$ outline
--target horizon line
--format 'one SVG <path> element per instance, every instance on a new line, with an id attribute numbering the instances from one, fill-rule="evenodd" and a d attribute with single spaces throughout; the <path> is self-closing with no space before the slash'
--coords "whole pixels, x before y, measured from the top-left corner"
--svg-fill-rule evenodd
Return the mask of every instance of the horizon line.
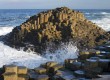
<path id="1" fill-rule="evenodd" d="M 42 9 L 43 11 L 43 8 L 0 8 L 1 9 L 38 9 L 36 10 Z M 104 8 L 98 8 L 100 9 L 96 8 L 82 8 L 85 9 L 89 9 L 94 10 L 92 9 L 98 10 L 96 9 L 100 10 L 104 9 L 108 10 L 110 9 Z M 80 8 L 69 8 L 72 9 L 82 9 Z M 51 9 L 56 9 L 58 7 L 54 8 L 50 8 Z M 44 8 L 48 10 L 49 8 Z"/>

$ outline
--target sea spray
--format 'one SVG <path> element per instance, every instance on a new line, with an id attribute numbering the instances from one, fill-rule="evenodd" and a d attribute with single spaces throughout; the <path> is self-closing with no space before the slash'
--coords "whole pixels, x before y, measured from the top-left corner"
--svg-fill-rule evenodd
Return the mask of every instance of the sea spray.
<path id="1" fill-rule="evenodd" d="M 58 62 L 62 62 L 66 59 L 71 59 L 69 58 L 73 59 L 78 57 L 78 52 L 79 50 L 78 49 L 73 42 L 69 41 L 71 42 L 65 43 L 61 43 L 57 49 L 54 50 L 56 51 L 51 51 L 55 49 L 52 49 L 52 47 L 48 47 L 45 52 L 46 54 L 43 56 L 46 58 L 48 58 L 48 60 L 57 61 Z"/>
<path id="2" fill-rule="evenodd" d="M 10 64 L 14 64 L 20 66 L 27 66 L 29 68 L 34 68 L 39 66 L 39 65 L 48 61 L 52 61 L 63 62 L 65 59 L 70 58 L 77 58 L 77 55 L 78 51 L 77 47 L 73 45 L 74 44 L 70 42 L 65 44 L 63 42 L 60 46 L 62 47 L 59 47 L 56 51 L 55 49 L 54 53 L 49 51 L 49 49 L 48 47 L 44 53 L 47 53 L 44 55 L 39 55 L 36 53 L 32 51 L 28 50 L 25 52 L 24 53 L 23 48 L 20 48 L 19 52 L 17 49 L 15 49 L 10 47 L 4 44 L 3 43 L 1 40 L 0 45 L 0 67 L 4 66 L 2 65 Z M 11 32 L 14 27 L 0 27 L 0 36 L 5 35 Z"/>
<path id="3" fill-rule="evenodd" d="M 108 31 L 110 31 L 110 16 L 106 16 L 106 17 L 99 19 L 93 20 L 91 21 L 99 25 L 99 27 L 100 27 L 105 30 Z"/>
<path id="4" fill-rule="evenodd" d="M 49 51 L 47 50 L 45 55 L 43 56 L 36 54 L 34 53 L 36 52 L 24 52 L 22 49 L 19 51 L 15 49 L 5 45 L 1 42 L 0 43 L 0 67 L 4 66 L 2 65 L 10 64 L 14 64 L 20 66 L 25 66 L 29 68 L 34 68 L 39 66 L 39 65 L 48 61 L 51 61 L 64 62 L 65 59 L 70 58 L 77 58 L 77 51 L 78 51 L 77 47 L 76 47 L 70 43 L 68 45 L 64 45 L 59 49 L 54 52 L 56 53 L 49 53 Z"/>

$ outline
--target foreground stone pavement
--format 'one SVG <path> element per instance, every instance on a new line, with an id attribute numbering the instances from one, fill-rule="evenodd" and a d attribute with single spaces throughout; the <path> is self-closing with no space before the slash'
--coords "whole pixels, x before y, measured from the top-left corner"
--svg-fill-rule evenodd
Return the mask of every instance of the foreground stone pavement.
<path id="1" fill-rule="evenodd" d="M 79 58 L 75 59 L 66 59 L 64 62 L 64 64 L 59 63 L 52 61 L 42 64 L 40 66 L 33 69 L 29 69 L 23 66 L 9 65 L 4 65 L 0 70 L 1 75 L 0 76 L 0 80 L 109 80 L 110 78 L 110 56 L 107 55 L 110 55 L 110 52 L 107 52 L 108 49 L 105 48 L 105 52 L 100 50 L 101 51 L 93 49 L 92 49 L 89 51 L 84 51 L 80 52 L 80 54 Z"/>

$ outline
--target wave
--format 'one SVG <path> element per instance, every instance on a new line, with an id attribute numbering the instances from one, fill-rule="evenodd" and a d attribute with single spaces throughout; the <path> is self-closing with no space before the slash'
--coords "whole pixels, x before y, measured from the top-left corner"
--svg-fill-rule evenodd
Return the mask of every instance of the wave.
<path id="1" fill-rule="evenodd" d="M 101 12 L 100 14 L 105 14 L 103 15 L 107 14 L 110 14 L 110 13 L 105 12 Z"/>
<path id="2" fill-rule="evenodd" d="M 25 52 L 22 50 L 18 51 L 15 49 L 5 45 L 1 42 L 0 43 L 0 67 L 2 67 L 4 65 L 9 64 L 13 64 L 21 66 L 27 66 L 29 68 L 33 68 L 41 64 L 42 63 L 48 61 L 46 59 L 38 55 L 34 54 L 32 53 L 34 52 L 27 53 L 29 52 Z"/>
<path id="3" fill-rule="evenodd" d="M 95 23 L 98 25 L 100 26 L 98 27 L 100 27 L 106 31 L 110 31 L 110 16 L 106 16 L 100 19 L 96 19 L 91 21 Z"/>
<path id="4" fill-rule="evenodd" d="M 0 27 L 0 36 L 5 35 L 10 32 L 11 32 L 14 27 L 10 26 L 12 27 L 9 26 L 7 27 Z"/>
<path id="5" fill-rule="evenodd" d="M 94 13 L 90 13 L 93 14 L 98 14 L 98 15 L 102 14 L 103 15 L 110 14 L 110 13 L 106 12 L 98 12 Z"/>
<path id="6" fill-rule="evenodd" d="M 92 13 L 84 13 L 88 15 Z"/>
<path id="7" fill-rule="evenodd" d="M 64 62 L 65 59 L 71 58 L 74 59 L 72 58 L 77 58 L 77 51 L 78 51 L 77 47 L 73 46 L 75 45 L 68 44 L 70 45 L 65 45 L 60 49 L 56 50 L 55 53 L 47 53 L 49 52 L 47 48 L 47 50 L 45 55 L 43 56 L 36 54 L 34 53 L 36 52 L 24 52 L 22 49 L 19 51 L 6 45 L 4 45 L 1 41 L 0 44 L 0 67 L 2 67 L 4 65 L 10 64 L 14 64 L 20 66 L 25 66 L 29 68 L 33 68 L 32 69 L 39 66 L 39 65 L 48 61 L 55 61 L 60 62 L 58 63 Z M 65 46 L 65 50 L 64 48 Z"/>
<path id="8" fill-rule="evenodd" d="M 20 66 L 25 66 L 32 69 L 39 66 L 39 65 L 48 61 L 56 61 L 60 63 L 60 62 L 64 62 L 65 59 L 72 58 L 77 58 L 78 49 L 74 45 L 70 43 L 66 44 L 62 44 L 61 48 L 57 49 L 54 53 L 52 53 L 47 49 L 44 56 L 43 54 L 42 56 L 37 54 L 36 53 L 31 51 L 30 53 L 29 51 L 25 52 L 24 53 L 23 49 L 22 47 L 19 51 L 4 44 L 2 44 L 4 43 L 0 41 L 0 67 L 4 66 L 2 65 L 14 64 Z M 14 27 L 0 27 L 0 35 L 6 35 L 7 33 L 11 32 Z"/>
<path id="9" fill-rule="evenodd" d="M 27 19 L 28 19 L 31 17 L 29 16 L 24 17 Z"/>

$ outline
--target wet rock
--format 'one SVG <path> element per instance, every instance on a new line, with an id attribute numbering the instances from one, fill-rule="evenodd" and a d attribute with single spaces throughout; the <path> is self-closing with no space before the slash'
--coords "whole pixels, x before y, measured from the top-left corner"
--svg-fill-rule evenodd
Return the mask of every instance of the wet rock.
<path id="1" fill-rule="evenodd" d="M 110 59 L 100 59 L 99 62 L 99 68 L 100 66 L 103 70 L 104 71 L 109 71 L 110 63 Z"/>
<path id="2" fill-rule="evenodd" d="M 90 59 L 94 60 L 99 61 L 100 58 L 98 57 L 91 57 Z"/>
<path id="3" fill-rule="evenodd" d="M 96 60 L 91 59 L 87 59 L 85 64 L 85 68 L 94 68 L 98 67 L 98 61 Z"/>
<path id="4" fill-rule="evenodd" d="M 30 80 L 34 80 L 37 79 L 38 75 L 39 74 L 35 74 L 37 73 L 33 70 L 29 70 L 28 74 L 30 79 Z"/>
<path id="5" fill-rule="evenodd" d="M 80 62 L 73 62 L 71 65 L 70 69 L 73 70 L 77 70 L 81 69 L 83 64 Z"/>
<path id="6" fill-rule="evenodd" d="M 73 73 L 67 70 L 63 71 L 57 71 L 56 75 L 54 76 L 55 80 L 73 80 L 77 78 L 73 75 Z M 60 74 L 59 75 L 59 73 L 60 73 Z"/>
<path id="7" fill-rule="evenodd" d="M 106 59 L 106 56 L 104 55 L 97 55 L 97 57 L 99 57 L 101 59 Z"/>
<path id="8" fill-rule="evenodd" d="M 65 62 L 65 68 L 69 69 L 74 71 L 75 70 L 81 69 L 84 64 L 82 62 L 78 62 L 77 59 L 66 59 Z"/>
<path id="9" fill-rule="evenodd" d="M 78 70 L 74 71 L 74 74 L 78 77 L 82 78 L 85 77 L 85 71 L 81 70 Z"/>
<path id="10" fill-rule="evenodd" d="M 77 62 L 77 59 L 66 59 L 65 62 L 65 68 L 70 68 L 71 64 L 71 63 L 76 62 Z"/>
<path id="11" fill-rule="evenodd" d="M 109 52 L 110 52 L 110 46 L 106 46 L 105 48 L 107 49 L 104 51 Z"/>
<path id="12" fill-rule="evenodd" d="M 91 78 L 95 78 L 98 77 L 99 74 L 102 74 L 102 68 L 98 67 L 94 68 L 89 68 L 85 70 L 85 77 Z"/>
<path id="13" fill-rule="evenodd" d="M 35 80 L 49 80 L 49 79 L 48 75 L 39 75 L 37 79 Z"/>

